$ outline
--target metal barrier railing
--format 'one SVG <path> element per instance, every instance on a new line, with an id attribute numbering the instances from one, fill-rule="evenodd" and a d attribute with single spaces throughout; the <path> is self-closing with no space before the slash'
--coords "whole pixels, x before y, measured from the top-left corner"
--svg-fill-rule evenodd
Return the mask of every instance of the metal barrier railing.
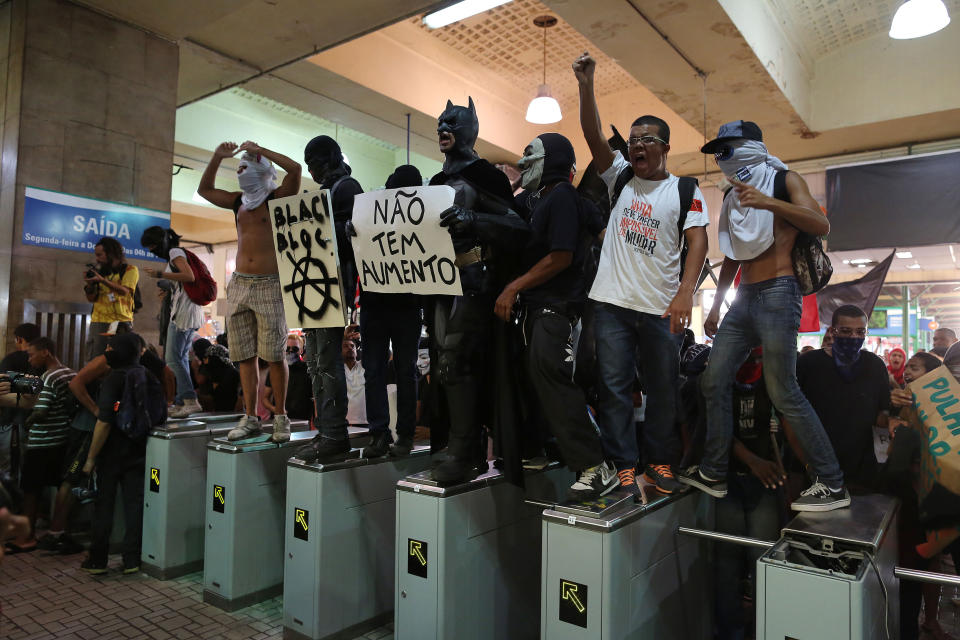
<path id="1" fill-rule="evenodd" d="M 894 576 L 901 580 L 916 581 L 947 586 L 960 586 L 960 576 L 911 569 L 900 567 L 894 567 Z"/>
<path id="2" fill-rule="evenodd" d="M 777 543 L 752 538 L 689 528 L 687 527 L 678 527 L 677 532 L 681 534 L 722 542 L 767 549 L 772 547 Z"/>

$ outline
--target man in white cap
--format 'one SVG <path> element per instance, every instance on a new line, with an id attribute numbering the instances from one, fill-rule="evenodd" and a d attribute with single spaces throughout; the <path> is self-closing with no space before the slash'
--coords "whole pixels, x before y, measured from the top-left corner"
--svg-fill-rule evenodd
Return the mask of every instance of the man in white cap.
<path id="1" fill-rule="evenodd" d="M 733 439 L 732 391 L 736 373 L 754 346 L 762 345 L 764 380 L 769 396 L 791 430 L 816 481 L 790 506 L 797 511 L 827 511 L 848 506 L 851 502 L 835 452 L 817 414 L 800 389 L 796 375 L 797 337 L 802 305 L 801 291 L 793 268 L 792 251 L 799 232 L 820 236 L 828 234 L 830 225 L 803 179 L 766 151 L 760 128 L 753 122 L 739 120 L 722 125 L 716 138 L 702 147 L 702 153 L 713 153 L 721 170 L 733 186 L 723 200 L 718 226 L 718 244 L 725 255 L 713 307 L 705 322 L 705 332 L 715 340 L 701 386 L 707 401 L 707 430 L 702 464 L 681 476 L 680 480 L 717 498 L 726 496 L 729 455 Z M 720 305 L 738 270 L 742 273 L 736 299 L 718 329 Z"/>
<path id="2" fill-rule="evenodd" d="M 290 422 L 285 413 L 285 398 L 288 374 L 285 357 L 287 331 L 275 249 L 267 202 L 271 199 L 295 195 L 300 191 L 301 165 L 288 157 L 261 147 L 249 140 L 241 145 L 230 142 L 220 143 L 201 179 L 197 193 L 216 206 L 234 211 L 238 234 L 238 249 L 235 270 L 227 287 L 228 316 L 227 323 L 232 358 L 238 362 L 244 401 L 245 414 L 238 425 L 227 434 L 230 440 L 246 439 L 260 434 L 260 422 L 257 412 L 258 386 L 259 382 L 257 356 L 268 362 L 278 414 L 274 417 L 272 440 L 285 443 L 290 437 Z M 216 173 L 223 158 L 231 157 L 238 152 L 243 152 L 236 172 L 241 191 L 231 192 L 215 188 Z M 287 173 L 279 187 L 274 162 Z"/>

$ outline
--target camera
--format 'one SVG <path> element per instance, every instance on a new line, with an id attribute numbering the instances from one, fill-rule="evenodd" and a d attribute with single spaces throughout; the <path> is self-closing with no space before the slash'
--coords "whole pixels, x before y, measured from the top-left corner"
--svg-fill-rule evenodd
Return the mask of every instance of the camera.
<path id="1" fill-rule="evenodd" d="M 87 263 L 86 266 L 88 269 L 85 274 L 85 278 L 89 279 L 94 278 L 97 274 L 96 267 L 97 266 L 91 263 Z"/>
<path id="2" fill-rule="evenodd" d="M 0 372 L 0 381 L 7 380 L 10 384 L 10 393 L 14 393 L 20 395 L 37 395 L 41 392 L 43 384 L 41 378 L 19 372 L 11 371 Z"/>

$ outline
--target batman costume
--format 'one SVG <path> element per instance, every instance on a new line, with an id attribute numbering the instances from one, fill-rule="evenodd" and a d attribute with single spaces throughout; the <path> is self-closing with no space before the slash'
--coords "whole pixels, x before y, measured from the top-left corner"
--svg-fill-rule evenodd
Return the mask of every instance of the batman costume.
<path id="1" fill-rule="evenodd" d="M 448 458 L 433 470 L 433 478 L 444 485 L 464 481 L 487 469 L 486 454 L 482 436 L 483 426 L 492 424 L 493 384 L 491 354 L 495 330 L 494 302 L 511 273 L 511 259 L 524 247 L 528 234 L 527 224 L 511 209 L 512 190 L 505 174 L 478 156 L 474 149 L 480 127 L 471 97 L 467 107 L 453 105 L 450 100 L 438 120 L 438 140 L 445 157 L 442 171 L 431 178 L 430 185 L 448 185 L 456 190 L 454 205 L 441 213 L 440 224 L 448 229 L 452 238 L 463 291 L 462 296 L 434 296 L 427 305 L 426 316 L 429 331 L 435 346 L 437 373 L 449 414 Z"/>

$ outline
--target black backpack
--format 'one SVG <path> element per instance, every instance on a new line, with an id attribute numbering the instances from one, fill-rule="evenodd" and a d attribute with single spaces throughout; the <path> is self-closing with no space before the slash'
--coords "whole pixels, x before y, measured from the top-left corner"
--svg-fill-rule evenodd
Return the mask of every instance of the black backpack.
<path id="1" fill-rule="evenodd" d="M 684 233 L 684 227 L 687 215 L 692 205 L 694 194 L 699 183 L 697 178 L 685 176 L 680 176 L 678 180 L 678 188 L 680 200 L 680 215 L 678 219 L 678 233 L 680 249 L 680 270 L 679 279 L 682 280 L 684 271 L 685 263 L 688 252 L 688 246 Z M 632 167 L 627 166 L 618 174 L 610 201 L 611 213 L 625 187 L 634 176 Z M 695 291 L 702 283 L 706 274 L 705 266 L 699 277 Z"/>
<path id="2" fill-rule="evenodd" d="M 160 383 L 154 375 L 138 364 L 129 367 L 124 373 L 124 386 L 120 401 L 116 411 L 116 428 L 133 440 L 142 442 L 154 428 L 162 426 L 167 418 L 167 406 L 164 392 Z"/>

